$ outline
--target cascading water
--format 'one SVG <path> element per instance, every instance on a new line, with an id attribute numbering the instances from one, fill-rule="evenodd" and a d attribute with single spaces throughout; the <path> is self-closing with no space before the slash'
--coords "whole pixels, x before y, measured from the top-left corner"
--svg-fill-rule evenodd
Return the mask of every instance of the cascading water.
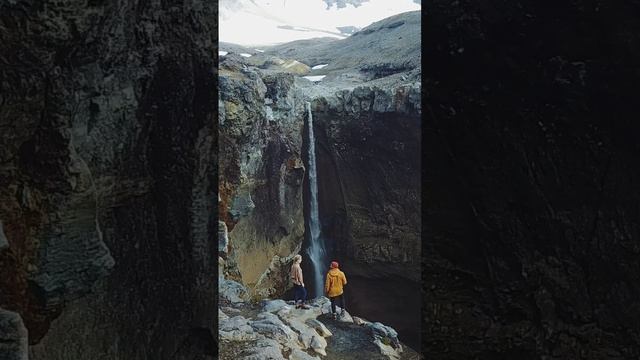
<path id="1" fill-rule="evenodd" d="M 310 202 L 309 222 L 310 238 L 310 244 L 307 249 L 307 253 L 313 266 L 314 276 L 313 288 L 315 296 L 318 297 L 323 294 L 323 271 L 326 264 L 326 252 L 323 241 L 320 236 L 320 223 L 318 207 L 317 193 L 318 189 L 317 184 L 316 158 L 315 151 L 315 141 L 313 127 L 313 120 L 310 102 L 306 102 L 308 117 L 308 129 L 309 139 L 308 154 L 309 176 Z"/>

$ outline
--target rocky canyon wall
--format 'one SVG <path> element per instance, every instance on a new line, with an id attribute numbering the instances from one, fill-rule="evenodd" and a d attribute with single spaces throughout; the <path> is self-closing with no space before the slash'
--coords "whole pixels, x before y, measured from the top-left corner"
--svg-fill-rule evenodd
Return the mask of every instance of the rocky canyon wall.
<path id="1" fill-rule="evenodd" d="M 411 346 L 419 349 L 419 337 L 421 226 L 421 115 L 420 80 L 390 87 L 362 86 L 317 99 L 314 103 L 314 115 L 317 123 L 318 153 L 319 201 L 323 234 L 330 256 L 340 262 L 349 279 L 345 295 L 350 311 L 361 316 L 388 324 L 398 331 L 402 340 Z"/>
<path id="2" fill-rule="evenodd" d="M 425 4 L 431 17 L 425 33 L 430 54 L 425 60 L 426 94 L 425 164 L 429 167 L 423 187 L 425 204 L 424 281 L 425 355 L 440 359 L 631 359 L 640 356 L 639 280 L 638 185 L 640 148 L 636 136 L 640 129 L 637 121 L 626 114 L 636 113 L 639 25 L 630 14 L 638 12 L 638 4 L 574 1 L 550 8 L 532 0 L 500 3 L 431 1 Z"/>
<path id="3" fill-rule="evenodd" d="M 303 196 L 302 192 L 305 169 L 302 160 L 302 130 L 304 122 L 304 102 L 300 93 L 296 91 L 293 74 L 283 73 L 264 74 L 246 66 L 241 59 L 229 55 L 221 62 L 220 73 L 219 115 L 220 145 L 219 210 L 221 222 L 228 230 L 227 238 L 228 244 L 222 248 L 223 271 L 226 277 L 240 281 L 249 288 L 255 298 L 281 296 L 289 285 L 288 271 L 292 257 L 300 251 L 304 233 Z"/>
<path id="4" fill-rule="evenodd" d="M 0 5 L 0 215 L 3 243 L 0 247 L 0 307 L 18 313 L 27 328 L 31 359 L 62 359 L 115 358 L 138 359 L 212 359 L 215 315 L 215 257 L 216 131 L 214 115 L 215 68 L 214 55 L 216 10 L 213 3 L 200 2 L 121 1 L 106 3 L 69 1 L 54 2 L 7 1 Z"/>

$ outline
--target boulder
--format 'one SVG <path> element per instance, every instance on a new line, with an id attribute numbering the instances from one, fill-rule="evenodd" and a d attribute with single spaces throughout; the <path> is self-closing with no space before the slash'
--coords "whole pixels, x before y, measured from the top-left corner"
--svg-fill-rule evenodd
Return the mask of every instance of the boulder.
<path id="1" fill-rule="evenodd" d="M 323 356 L 326 356 L 327 354 L 325 350 L 327 346 L 327 342 L 323 337 L 316 335 L 314 335 L 311 342 L 311 348 L 317 353 Z"/>
<path id="2" fill-rule="evenodd" d="M 289 326 L 298 333 L 298 339 L 301 343 L 303 349 L 307 349 L 311 347 L 311 344 L 314 336 L 318 336 L 315 330 L 308 326 L 304 323 L 296 319 L 291 319 L 287 322 Z"/>
<path id="3" fill-rule="evenodd" d="M 320 313 L 319 315 L 329 313 L 331 312 L 330 301 L 327 297 L 323 296 L 321 296 L 310 301 L 309 305 L 314 308 L 315 308 L 319 309 Z"/>
<path id="4" fill-rule="evenodd" d="M 0 308 L 0 359 L 7 360 L 28 360 L 28 333 L 23 323 L 21 316 L 17 313 L 5 310 Z"/>
<path id="5" fill-rule="evenodd" d="M 224 313 L 229 314 L 240 314 L 241 312 L 242 311 L 236 308 L 230 307 L 221 307 L 221 309 Z"/>
<path id="6" fill-rule="evenodd" d="M 320 360 L 320 358 L 316 356 L 312 356 L 305 352 L 297 349 L 294 349 L 289 357 L 289 360 Z"/>
<path id="7" fill-rule="evenodd" d="M 328 328 L 322 323 L 316 319 L 307 319 L 306 324 L 312 328 L 317 331 L 317 333 L 324 337 L 328 337 L 333 335 L 332 334 Z"/>
<path id="8" fill-rule="evenodd" d="M 300 347 L 298 336 L 291 328 L 283 323 L 278 316 L 267 312 L 263 312 L 258 315 L 257 320 L 248 322 L 254 330 L 268 338 L 273 339 L 290 348 Z"/>
<path id="9" fill-rule="evenodd" d="M 370 322 L 362 318 L 356 316 L 352 316 L 353 320 L 353 322 L 357 325 L 365 325 L 370 324 Z"/>
<path id="10" fill-rule="evenodd" d="M 240 341 L 255 340 L 259 338 L 258 334 L 254 330 L 249 324 L 248 320 L 241 316 L 235 316 L 235 317 L 224 319 L 220 319 L 219 326 L 219 336 L 220 340 L 235 341 Z"/>
<path id="11" fill-rule="evenodd" d="M 229 319 L 229 316 L 224 313 L 221 309 L 218 309 L 218 319 L 219 321 L 223 321 Z"/>
<path id="12" fill-rule="evenodd" d="M 280 344 L 276 341 L 268 338 L 264 338 L 259 340 L 251 347 L 245 351 L 246 355 L 240 359 L 245 360 L 286 360 L 282 354 L 282 350 Z"/>
<path id="13" fill-rule="evenodd" d="M 400 351 L 399 351 L 391 346 L 386 344 L 382 341 L 380 339 L 376 339 L 375 338 L 374 343 L 380 350 L 381 354 L 392 360 L 396 360 L 401 358 Z"/>
<path id="14" fill-rule="evenodd" d="M 398 334 L 394 329 L 379 322 L 364 324 L 369 329 L 374 339 L 374 343 L 378 346 L 382 354 L 391 359 L 399 359 L 403 349 L 398 338 Z"/>
<path id="15" fill-rule="evenodd" d="M 263 309 L 264 311 L 272 313 L 280 310 L 284 307 L 288 307 L 289 306 L 284 300 L 278 299 L 276 300 L 267 300 L 264 302 Z"/>
<path id="16" fill-rule="evenodd" d="M 354 323 L 354 321 L 352 317 L 347 311 L 340 308 L 341 307 L 336 307 L 336 310 L 338 314 L 338 321 L 348 323 Z"/>
<path id="17" fill-rule="evenodd" d="M 219 279 L 219 298 L 227 301 L 233 303 L 239 303 L 244 302 L 248 300 L 248 293 L 246 288 L 241 284 L 235 281 L 226 279 Z"/>

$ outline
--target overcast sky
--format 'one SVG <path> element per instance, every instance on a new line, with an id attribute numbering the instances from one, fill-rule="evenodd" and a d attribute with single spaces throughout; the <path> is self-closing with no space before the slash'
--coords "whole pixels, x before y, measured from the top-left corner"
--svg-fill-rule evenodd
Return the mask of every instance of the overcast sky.
<path id="1" fill-rule="evenodd" d="M 309 38 L 331 36 L 340 38 L 341 36 L 336 28 L 344 26 L 353 26 L 361 28 L 381 19 L 400 13 L 409 11 L 420 10 L 420 5 L 411 0 L 370 0 L 357 7 L 349 4 L 341 9 L 334 5 L 327 9 L 327 3 L 322 0 L 219 0 L 220 8 L 219 37 L 220 41 L 234 43 L 242 45 L 267 45 Z M 283 25 L 293 27 L 299 30 L 282 29 L 278 27 Z"/>

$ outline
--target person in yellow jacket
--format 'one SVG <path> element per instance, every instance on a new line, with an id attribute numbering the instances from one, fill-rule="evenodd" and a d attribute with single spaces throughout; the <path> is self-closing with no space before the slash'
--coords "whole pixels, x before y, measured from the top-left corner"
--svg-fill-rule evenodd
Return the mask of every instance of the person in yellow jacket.
<path id="1" fill-rule="evenodd" d="M 326 277 L 325 286 L 325 293 L 329 298 L 331 302 L 331 307 L 333 318 L 335 319 L 337 318 L 336 307 L 336 303 L 340 301 L 340 306 L 342 310 L 340 315 L 342 316 L 345 308 L 344 303 L 344 291 L 343 287 L 347 284 L 346 276 L 343 272 L 339 270 L 339 264 L 335 261 L 331 261 L 331 268 L 328 272 Z"/>

